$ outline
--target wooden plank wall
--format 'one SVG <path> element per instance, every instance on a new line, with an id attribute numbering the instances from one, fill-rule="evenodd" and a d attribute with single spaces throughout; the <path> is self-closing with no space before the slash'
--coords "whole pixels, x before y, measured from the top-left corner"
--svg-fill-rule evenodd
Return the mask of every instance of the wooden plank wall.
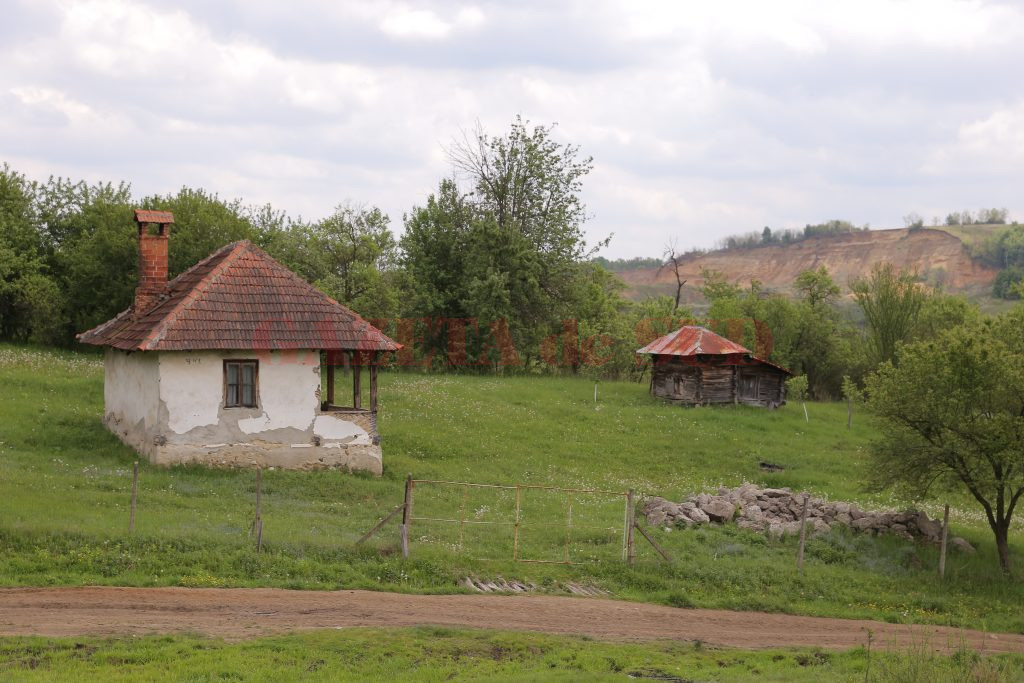
<path id="1" fill-rule="evenodd" d="M 688 404 L 727 403 L 737 402 L 749 405 L 766 406 L 778 406 L 784 402 L 784 374 L 768 366 L 745 366 L 737 371 L 736 366 L 694 366 L 675 361 L 657 363 L 653 366 L 651 392 L 656 396 Z M 757 398 L 745 398 L 738 396 L 740 384 L 739 373 L 756 374 L 759 378 Z"/>

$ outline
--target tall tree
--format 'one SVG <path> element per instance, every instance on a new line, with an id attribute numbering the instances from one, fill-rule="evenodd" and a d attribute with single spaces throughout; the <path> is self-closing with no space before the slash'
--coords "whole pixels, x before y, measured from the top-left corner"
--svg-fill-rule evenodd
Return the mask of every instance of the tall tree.
<path id="1" fill-rule="evenodd" d="M 491 216 L 502 229 L 516 230 L 528 238 L 538 252 L 547 254 L 552 264 L 579 261 L 585 254 L 586 247 L 582 232 L 587 210 L 580 197 L 583 178 L 592 170 L 592 158 L 579 156 L 579 147 L 557 142 L 552 135 L 553 127 L 531 126 L 517 115 L 507 135 L 499 137 L 490 136 L 480 128 L 449 148 L 449 155 L 456 169 L 466 175 L 471 187 L 469 199 L 481 211 Z"/>
<path id="2" fill-rule="evenodd" d="M 47 265 L 47 250 L 44 236 L 38 228 L 38 218 L 35 202 L 37 186 L 5 165 L 0 168 L 0 338 L 49 342 L 58 340 L 63 317 L 63 299 Z"/>
<path id="3" fill-rule="evenodd" d="M 444 180 L 424 206 L 415 208 L 406 218 L 406 229 L 401 241 L 403 263 L 413 283 L 415 314 L 448 318 L 477 318 L 483 323 L 505 318 L 516 344 L 526 358 L 537 355 L 542 340 L 561 328 L 561 320 L 578 315 L 586 288 L 579 280 L 595 277 L 582 263 L 593 254 L 584 241 L 582 227 L 587 213 L 580 197 L 582 179 L 591 168 L 590 158 L 580 158 L 578 148 L 555 141 L 550 127 L 533 126 L 517 118 L 506 135 L 495 138 L 479 130 L 449 148 L 453 165 L 469 186 L 462 192 L 455 180 Z"/>
<path id="4" fill-rule="evenodd" d="M 875 265 L 870 276 L 855 280 L 851 285 L 854 296 L 865 316 L 868 328 L 868 340 L 875 362 L 881 363 L 895 359 L 897 345 L 910 339 L 917 323 L 917 317 L 928 296 L 927 291 L 919 284 L 915 275 L 907 272 L 898 272 L 891 263 Z"/>
<path id="5" fill-rule="evenodd" d="M 885 361 L 866 382 L 869 409 L 881 417 L 882 437 L 874 446 L 872 483 L 879 488 L 896 485 L 920 497 L 934 489 L 966 490 L 982 508 L 996 541 L 1000 565 L 1004 571 L 1010 571 L 1009 530 L 1016 507 L 1024 494 L 1024 336 L 1024 307 L 1018 307 L 1012 312 L 979 325 L 969 324 L 945 331 L 937 339 L 909 344 L 899 351 L 899 367 Z"/>

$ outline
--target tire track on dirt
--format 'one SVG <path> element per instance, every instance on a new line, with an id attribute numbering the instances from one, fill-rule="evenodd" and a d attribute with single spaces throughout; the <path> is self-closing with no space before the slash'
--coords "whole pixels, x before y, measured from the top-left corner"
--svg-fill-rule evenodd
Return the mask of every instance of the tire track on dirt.
<path id="1" fill-rule="evenodd" d="M 991 633 L 940 626 L 891 624 L 885 622 L 704 609 L 686 609 L 608 599 L 510 595 L 418 595 L 364 591 L 296 591 L 280 589 L 205 589 L 171 588 L 72 587 L 68 588 L 0 588 L 0 635 L 27 635 L 60 636 L 156 634 L 192 632 L 235 640 L 299 630 L 360 627 L 404 627 L 430 625 L 464 628 L 515 630 L 585 636 L 608 641 L 699 640 L 712 645 L 754 649 L 780 647 L 816 647 L 839 650 L 865 645 L 869 630 L 873 635 L 873 647 L 900 648 L 925 645 L 936 651 L 949 652 L 965 646 L 983 653 L 1024 652 L 1024 635 Z"/>

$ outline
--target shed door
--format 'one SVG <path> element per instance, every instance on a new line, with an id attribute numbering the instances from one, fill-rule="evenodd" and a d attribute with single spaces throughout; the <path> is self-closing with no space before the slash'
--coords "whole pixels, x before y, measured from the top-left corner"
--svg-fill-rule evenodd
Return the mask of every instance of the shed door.
<path id="1" fill-rule="evenodd" d="M 744 373 L 740 375 L 740 398 L 747 399 L 757 399 L 759 388 L 759 376 L 755 374 L 750 374 Z"/>

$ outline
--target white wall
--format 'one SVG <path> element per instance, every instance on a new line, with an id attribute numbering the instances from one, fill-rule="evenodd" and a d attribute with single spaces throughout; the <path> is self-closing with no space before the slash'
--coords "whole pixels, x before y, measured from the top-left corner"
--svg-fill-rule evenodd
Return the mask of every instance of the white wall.
<path id="1" fill-rule="evenodd" d="M 148 352 L 127 352 L 107 347 L 104 360 L 105 368 L 104 397 L 105 407 L 105 421 L 111 430 L 132 446 L 147 453 L 147 447 L 152 445 L 148 437 L 159 427 L 159 370 L 157 353 Z"/>
<path id="2" fill-rule="evenodd" d="M 225 465 L 256 465 L 290 467 L 340 467 L 365 470 L 380 474 L 382 469 L 375 417 L 369 413 L 320 412 L 320 374 L 319 353 L 222 351 L 129 353 L 107 350 L 105 390 L 108 426 L 122 439 L 157 463 L 196 462 Z M 224 408 L 224 359 L 254 359 L 258 361 L 258 405 L 254 408 Z"/>
<path id="3" fill-rule="evenodd" d="M 200 351 L 196 352 L 161 352 L 160 357 L 160 398 L 166 411 L 166 425 L 171 435 L 184 435 L 198 428 L 208 427 L 229 439 L 244 440 L 244 435 L 254 436 L 273 430 L 288 429 L 305 431 L 311 429 L 319 407 L 319 355 L 315 353 L 260 353 L 236 351 Z M 223 364 L 224 359 L 258 359 L 258 408 L 223 408 L 224 377 Z"/>

